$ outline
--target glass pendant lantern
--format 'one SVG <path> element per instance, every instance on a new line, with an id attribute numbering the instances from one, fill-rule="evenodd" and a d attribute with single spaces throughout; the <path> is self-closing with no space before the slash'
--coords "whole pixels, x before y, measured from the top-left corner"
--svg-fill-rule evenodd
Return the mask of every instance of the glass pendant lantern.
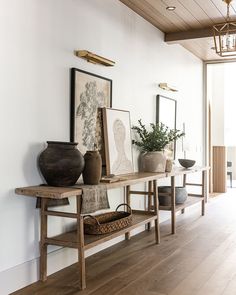
<path id="1" fill-rule="evenodd" d="M 224 23 L 217 24 L 213 26 L 214 38 L 215 48 L 216 52 L 219 56 L 224 57 L 236 56 L 236 22 L 230 21 L 229 10 L 230 4 L 233 0 L 223 0 L 227 5 L 227 15 L 226 22 Z"/>

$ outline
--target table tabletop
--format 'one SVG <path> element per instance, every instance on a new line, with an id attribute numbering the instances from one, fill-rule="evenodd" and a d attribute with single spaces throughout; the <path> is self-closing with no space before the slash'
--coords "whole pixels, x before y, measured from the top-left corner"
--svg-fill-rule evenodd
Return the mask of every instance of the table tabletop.
<path id="1" fill-rule="evenodd" d="M 115 182 L 107 183 L 101 183 L 97 186 L 102 186 L 107 189 L 119 188 L 145 182 L 161 179 L 169 177 L 187 174 L 205 171 L 209 169 L 209 167 L 203 166 L 196 166 L 189 169 L 178 167 L 174 167 L 171 172 L 156 173 L 148 172 L 137 172 L 129 174 L 121 175 L 119 176 L 119 180 Z M 33 197 L 47 198 L 52 199 L 61 199 L 70 197 L 78 195 L 82 195 L 82 188 L 87 186 L 81 183 L 75 185 L 70 187 L 54 187 L 45 185 L 41 185 L 25 187 L 15 189 L 15 194 Z"/>

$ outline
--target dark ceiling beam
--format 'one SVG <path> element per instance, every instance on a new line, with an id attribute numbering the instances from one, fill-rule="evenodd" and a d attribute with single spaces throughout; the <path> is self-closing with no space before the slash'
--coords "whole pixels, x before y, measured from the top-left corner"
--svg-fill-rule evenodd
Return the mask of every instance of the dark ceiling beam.
<path id="1" fill-rule="evenodd" d="M 213 31 L 212 27 L 208 27 L 210 28 L 196 29 L 197 30 L 184 31 L 169 33 L 165 33 L 165 42 L 171 43 L 173 42 L 177 42 L 183 40 L 195 39 L 208 37 L 212 37 L 213 35 Z"/>

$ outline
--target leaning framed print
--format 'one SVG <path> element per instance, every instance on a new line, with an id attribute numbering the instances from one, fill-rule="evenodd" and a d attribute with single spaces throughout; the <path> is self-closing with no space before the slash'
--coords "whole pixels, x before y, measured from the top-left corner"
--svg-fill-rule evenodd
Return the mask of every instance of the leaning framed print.
<path id="1" fill-rule="evenodd" d="M 177 105 L 177 101 L 174 99 L 165 96 L 159 95 L 157 95 L 156 100 L 156 123 L 160 123 L 160 122 L 164 124 L 171 129 L 175 129 L 176 131 L 176 125 Z M 165 149 L 165 153 L 168 158 L 175 159 L 176 149 L 176 142 L 170 143 L 172 144 L 167 145 Z"/>
<path id="2" fill-rule="evenodd" d="M 112 80 L 107 78 L 78 69 L 72 67 L 71 72 L 71 105 L 70 128 L 70 140 L 73 142 L 78 142 L 78 148 L 82 154 L 85 154 L 87 150 L 91 150 L 98 149 L 102 157 L 103 165 L 105 167 L 105 158 L 104 143 L 102 121 L 102 107 L 112 107 Z"/>
<path id="3" fill-rule="evenodd" d="M 105 149 L 106 159 L 106 171 L 107 175 L 111 174 L 118 175 L 132 173 L 134 172 L 133 164 L 132 149 L 131 132 L 130 119 L 130 115 L 129 111 L 113 109 L 109 108 L 103 108 L 104 130 Z"/>

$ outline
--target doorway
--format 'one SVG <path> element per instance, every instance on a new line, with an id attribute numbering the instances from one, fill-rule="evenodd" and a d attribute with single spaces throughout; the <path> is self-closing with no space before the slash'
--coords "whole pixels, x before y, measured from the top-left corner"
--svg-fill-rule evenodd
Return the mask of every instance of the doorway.
<path id="1" fill-rule="evenodd" d="M 206 63 L 206 73 L 205 77 L 206 81 L 206 121 L 207 129 L 206 133 L 207 151 L 207 163 L 211 168 L 209 176 L 209 193 L 226 192 L 228 188 L 236 187 L 236 134 L 235 130 L 236 122 L 236 96 L 235 92 L 236 86 L 235 82 L 236 62 L 222 63 Z"/>

